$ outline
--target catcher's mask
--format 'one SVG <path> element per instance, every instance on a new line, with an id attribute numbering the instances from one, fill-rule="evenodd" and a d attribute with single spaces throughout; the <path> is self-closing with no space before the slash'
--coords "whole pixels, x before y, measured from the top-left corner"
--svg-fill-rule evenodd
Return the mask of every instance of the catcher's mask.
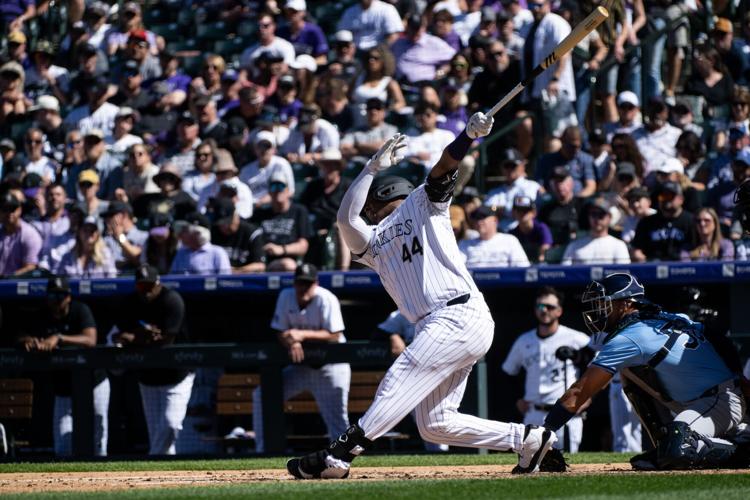
<path id="1" fill-rule="evenodd" d="M 631 275 L 627 273 L 613 273 L 598 281 L 593 281 L 589 284 L 582 297 L 583 311 L 583 316 L 586 326 L 592 334 L 603 332 L 607 325 L 607 321 L 613 310 L 612 301 L 626 299 L 637 300 L 645 298 L 644 287 Z"/>

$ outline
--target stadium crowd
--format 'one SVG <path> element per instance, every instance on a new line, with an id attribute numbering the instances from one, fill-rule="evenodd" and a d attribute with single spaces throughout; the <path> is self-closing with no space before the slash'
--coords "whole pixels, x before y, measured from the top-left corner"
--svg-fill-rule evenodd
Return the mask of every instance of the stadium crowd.
<path id="1" fill-rule="evenodd" d="M 474 110 L 487 110 L 552 49 L 598 1 L 481 0 L 316 2 L 244 0 L 111 2 L 5 0 L 0 3 L 0 23 L 5 31 L 0 69 L 0 173 L 0 276 L 18 276 L 38 269 L 73 277 L 112 277 L 148 263 L 163 273 L 242 273 L 293 269 L 304 261 L 332 270 L 354 266 L 335 226 L 335 213 L 351 177 L 385 140 L 400 130 L 409 134 L 409 156 L 390 172 L 419 183 Z M 733 212 L 732 191 L 750 172 L 750 18 L 731 2 L 713 2 L 718 17 L 694 0 L 613 2 L 610 18 L 496 116 L 496 128 L 511 127 L 464 159 L 452 214 L 457 237 L 470 266 L 524 266 L 535 263 L 624 263 L 632 261 L 746 259 L 749 252 Z"/>
<path id="2" fill-rule="evenodd" d="M 25 350 L 49 351 L 60 346 L 91 347 L 105 337 L 107 345 L 157 347 L 186 341 L 185 307 L 179 293 L 160 286 L 160 274 L 219 274 L 301 270 L 294 280 L 317 286 L 317 269 L 345 269 L 356 267 L 336 228 L 336 212 L 351 179 L 386 140 L 399 131 L 409 134 L 408 158 L 388 171 L 418 184 L 475 111 L 490 109 L 600 2 L 533 0 L 363 0 L 355 1 L 161 0 L 134 2 L 0 0 L 0 99 L 0 278 L 51 274 L 45 311 L 16 339 Z M 459 181 L 450 211 L 454 232 L 469 267 L 526 266 L 545 263 L 592 264 L 692 260 L 748 260 L 750 241 L 743 238 L 731 199 L 737 185 L 750 175 L 750 14 L 743 15 L 747 2 L 714 1 L 712 12 L 697 0 L 614 0 L 609 19 L 495 117 L 496 132 L 461 162 Z M 148 422 L 151 454 L 173 454 L 192 391 L 214 384 L 204 372 L 165 371 L 138 374 L 142 400 Z M 99 331 L 89 307 L 72 299 L 68 277 L 111 277 L 135 273 L 136 288 L 109 331 Z M 72 414 L 69 383 L 55 386 L 55 451 L 62 456 L 71 453 Z M 96 379 L 96 454 L 106 454 L 109 381 L 103 374 Z M 547 290 L 537 298 L 535 316 L 555 326 L 562 312 L 560 294 Z M 285 324 L 273 327 L 295 363 L 305 340 L 319 340 Z M 379 326 L 403 350 L 409 324 Z M 552 402 L 527 396 L 519 402 L 519 412 L 541 411 Z M 346 414 L 344 397 L 325 422 L 334 428 Z M 339 339 L 344 325 L 314 328 Z M 520 369 L 508 361 L 505 371 L 516 374 Z"/>

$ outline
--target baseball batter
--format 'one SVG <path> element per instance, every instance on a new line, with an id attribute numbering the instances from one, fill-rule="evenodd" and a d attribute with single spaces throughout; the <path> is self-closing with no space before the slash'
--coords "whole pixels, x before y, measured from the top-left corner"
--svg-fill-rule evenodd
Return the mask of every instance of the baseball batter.
<path id="1" fill-rule="evenodd" d="M 283 401 L 287 400 L 305 391 L 310 391 L 314 397 L 331 438 L 335 438 L 346 430 L 349 424 L 347 407 L 351 376 L 349 363 L 331 363 L 316 368 L 301 363 L 304 359 L 304 347 L 319 342 L 345 343 L 344 326 L 339 300 L 333 293 L 318 285 L 318 272 L 314 265 L 306 263 L 297 267 L 293 287 L 282 290 L 278 297 L 271 327 L 276 331 L 279 341 L 287 349 L 292 364 L 283 369 Z M 265 452 L 263 428 L 261 386 L 253 392 L 253 420 L 257 452 Z"/>
<path id="2" fill-rule="evenodd" d="M 524 398 L 517 402 L 518 410 L 524 414 L 524 424 L 542 425 L 548 412 L 556 401 L 577 378 L 577 370 L 570 360 L 559 360 L 556 354 L 561 347 L 568 347 L 576 351 L 588 345 L 590 339 L 586 334 L 560 324 L 560 320 L 563 310 L 560 292 L 550 287 L 543 287 L 538 291 L 535 303 L 535 313 L 538 323 L 537 327 L 522 334 L 517 338 L 503 364 L 501 369 L 510 375 L 518 375 L 523 368 L 526 373 Z M 563 427 L 557 433 L 558 440 L 554 447 L 561 448 L 566 441 L 564 434 L 568 433 L 567 451 L 577 453 L 582 437 L 583 422 L 580 416 L 575 416 Z"/>
<path id="3" fill-rule="evenodd" d="M 493 340 L 494 323 L 488 307 L 463 262 L 450 225 L 449 205 L 458 175 L 457 166 L 466 154 L 473 140 L 490 132 L 494 120 L 480 112 L 472 116 L 466 129 L 446 148 L 424 183 L 415 189 L 405 180 L 388 176 L 376 178 L 377 174 L 401 161 L 406 142 L 405 136 L 398 134 L 387 141 L 369 161 L 347 191 L 338 213 L 339 228 L 347 244 L 357 258 L 377 272 L 385 288 L 407 320 L 415 324 L 415 339 L 395 361 L 382 380 L 372 405 L 359 421 L 351 427 L 325 450 L 289 460 L 286 468 L 295 478 L 347 478 L 353 460 L 415 408 L 420 435 L 426 440 L 464 447 L 482 447 L 497 450 L 513 450 L 520 453 L 518 472 L 535 472 L 545 454 L 556 440 L 555 434 L 542 428 L 482 419 L 457 412 L 474 362 L 484 357 Z M 363 210 L 369 223 L 360 216 Z"/>
<path id="4" fill-rule="evenodd" d="M 593 334 L 605 333 L 602 347 L 584 373 L 551 409 L 544 422 L 546 428 L 555 431 L 564 425 L 591 398 L 604 388 L 618 370 L 622 376 L 625 390 L 656 447 L 655 453 L 642 454 L 630 460 L 636 469 L 684 469 L 722 466 L 732 460 L 736 446 L 728 440 L 737 434 L 746 407 L 739 383 L 741 375 L 732 370 L 712 342 L 704 325 L 692 321 L 685 316 L 668 313 L 646 299 L 643 286 L 632 276 L 626 273 L 614 273 L 590 284 L 582 298 L 586 324 Z"/>

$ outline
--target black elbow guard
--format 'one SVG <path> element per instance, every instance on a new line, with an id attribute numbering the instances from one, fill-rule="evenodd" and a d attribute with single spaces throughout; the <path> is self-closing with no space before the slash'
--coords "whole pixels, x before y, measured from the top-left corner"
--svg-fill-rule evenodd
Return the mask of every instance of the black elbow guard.
<path id="1" fill-rule="evenodd" d="M 440 177 L 433 177 L 428 174 L 425 184 L 425 191 L 430 201 L 434 203 L 448 202 L 453 194 L 458 177 L 458 169 L 455 169 Z"/>

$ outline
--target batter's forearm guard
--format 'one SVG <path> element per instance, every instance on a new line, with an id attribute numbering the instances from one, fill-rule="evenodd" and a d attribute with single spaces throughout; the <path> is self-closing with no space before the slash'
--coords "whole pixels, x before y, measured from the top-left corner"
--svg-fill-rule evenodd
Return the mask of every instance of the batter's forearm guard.
<path id="1" fill-rule="evenodd" d="M 458 170 L 456 169 L 445 174 L 444 176 L 436 178 L 428 175 L 425 184 L 425 191 L 430 201 L 434 203 L 440 203 L 449 201 L 455 189 L 455 187 L 458 177 Z"/>

